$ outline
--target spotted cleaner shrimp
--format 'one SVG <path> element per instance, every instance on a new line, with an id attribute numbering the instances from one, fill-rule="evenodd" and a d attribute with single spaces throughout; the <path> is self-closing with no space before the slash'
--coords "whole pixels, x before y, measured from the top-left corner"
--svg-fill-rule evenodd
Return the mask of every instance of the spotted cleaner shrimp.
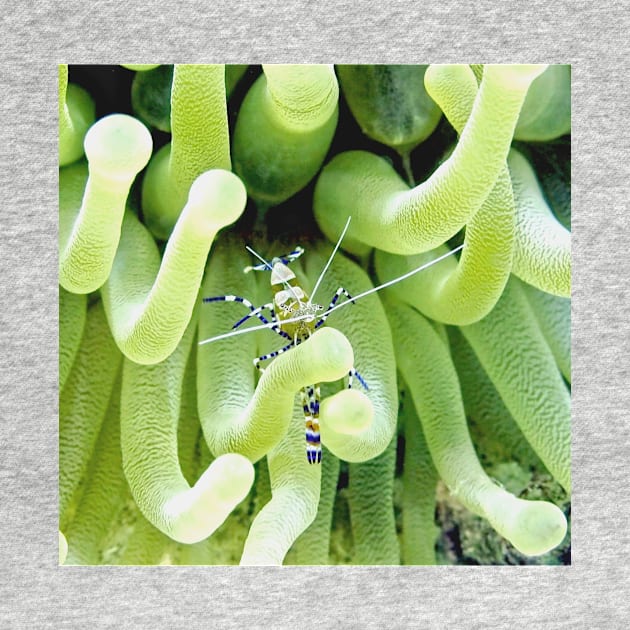
<path id="1" fill-rule="evenodd" d="M 305 341 L 324 324 L 331 313 L 349 304 L 355 304 L 359 299 L 406 279 L 462 249 L 462 245 L 439 257 L 387 282 L 372 288 L 354 297 L 343 287 L 338 288 L 326 309 L 322 305 L 312 302 L 317 290 L 342 242 L 350 222 L 350 216 L 339 238 L 310 295 L 300 286 L 294 272 L 288 266 L 305 252 L 299 245 L 289 254 L 273 258 L 270 263 L 247 245 L 247 250 L 260 260 L 262 264 L 246 267 L 243 272 L 258 271 L 271 271 L 270 283 L 274 300 L 258 307 L 246 298 L 234 295 L 227 295 L 203 298 L 204 303 L 224 301 L 241 303 L 251 311 L 233 325 L 234 330 L 253 317 L 260 319 L 262 325 L 236 330 L 201 341 L 199 345 L 206 344 L 264 328 L 268 328 L 285 339 L 288 343 L 279 349 L 253 359 L 253 365 L 261 371 L 261 363 L 278 356 Z M 315 383 L 301 389 L 301 395 L 306 427 L 306 452 L 308 464 L 320 464 L 322 455 L 319 425 L 320 385 Z M 368 391 L 368 384 L 360 373 L 352 366 L 348 375 L 348 388 L 352 387 L 355 378 Z M 346 301 L 337 303 L 342 295 L 346 297 Z M 264 316 L 263 311 L 269 311 L 270 319 Z"/>

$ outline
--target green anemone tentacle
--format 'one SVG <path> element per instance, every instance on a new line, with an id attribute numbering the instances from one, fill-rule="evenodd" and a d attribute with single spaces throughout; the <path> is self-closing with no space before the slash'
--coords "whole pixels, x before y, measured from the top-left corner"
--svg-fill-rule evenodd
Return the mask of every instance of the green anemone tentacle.
<path id="1" fill-rule="evenodd" d="M 402 303 L 388 300 L 388 315 L 392 324 L 398 366 L 410 389 L 436 469 L 451 492 L 471 511 L 487 519 L 497 532 L 509 540 L 518 550 L 527 555 L 540 555 L 558 545 L 564 537 L 567 525 L 563 512 L 553 504 L 542 501 L 527 501 L 519 499 L 496 485 L 484 472 L 477 458 L 468 432 L 456 373 L 447 347 L 435 332 L 431 324 L 418 312 Z"/>
<path id="2" fill-rule="evenodd" d="M 483 461 L 500 462 L 510 462 L 515 461 L 527 469 L 543 471 L 545 467 L 531 447 L 510 413 L 496 388 L 488 376 L 472 348 L 459 329 L 449 326 L 448 337 L 452 359 L 457 371 L 469 427 L 476 449 Z"/>
<path id="3" fill-rule="evenodd" d="M 147 519 L 162 532 L 177 541 L 189 543 L 197 542 L 209 536 L 248 493 L 253 482 L 254 472 L 251 463 L 241 455 L 230 453 L 216 459 L 191 488 L 182 473 L 177 452 L 177 427 L 180 413 L 182 382 L 197 323 L 194 316 L 177 348 L 165 361 L 156 365 L 142 366 L 127 359 L 124 364 L 121 400 L 121 443 L 124 471 L 136 503 Z"/>
<path id="4" fill-rule="evenodd" d="M 316 517 L 311 524 L 297 539 L 291 550 L 292 555 L 287 557 L 286 563 L 294 563 L 300 565 L 325 565 L 330 563 L 330 539 L 335 498 L 337 490 L 340 468 L 340 460 L 323 446 L 322 450 L 321 481 L 320 494 Z"/>
<path id="5" fill-rule="evenodd" d="M 436 565 L 435 545 L 439 531 L 435 524 L 437 472 L 434 465 L 409 390 L 403 390 L 401 417 L 405 440 L 404 453 L 402 512 L 402 530 L 401 553 L 403 563 L 407 565 Z"/>
<path id="6" fill-rule="evenodd" d="M 212 170 L 200 175 L 191 188 L 188 201 L 168 242 L 161 261 L 156 244 L 149 233 L 130 211 L 125 215 L 120 242 L 109 279 L 101 290 L 109 322 L 117 344 L 128 358 L 138 363 L 151 364 L 164 360 L 176 347 L 189 321 L 196 302 L 207 255 L 218 231 L 238 218 L 244 209 L 246 198 L 244 187 L 238 178 L 228 171 Z"/>
<path id="7" fill-rule="evenodd" d="M 191 185 L 204 172 L 213 169 L 231 170 L 231 166 L 225 83 L 225 69 L 223 65 L 175 64 L 171 94 L 171 123 L 172 139 L 153 156 L 143 182 L 142 195 L 142 205 L 147 225 L 158 239 L 168 239 L 186 203 Z"/>
<path id="8" fill-rule="evenodd" d="M 120 399 L 121 375 L 119 374 L 113 388 L 108 407 L 97 441 L 85 489 L 75 516 L 66 531 L 69 546 L 66 565 L 84 565 L 103 564 L 106 540 L 111 530 L 117 529 L 117 523 L 124 508 L 130 497 L 126 480 L 123 473 L 120 445 Z"/>
<path id="9" fill-rule="evenodd" d="M 400 563 L 400 552 L 394 515 L 393 496 L 394 475 L 396 460 L 396 440 L 392 439 L 383 452 L 374 458 L 364 462 L 349 464 L 349 475 L 348 499 L 354 544 L 352 563 L 359 565 L 395 565 Z"/>
<path id="10" fill-rule="evenodd" d="M 59 64 L 59 76 L 58 110 L 59 124 L 59 165 L 64 166 L 76 161 L 83 156 L 84 151 L 83 142 L 85 134 L 95 118 L 95 104 L 91 97 L 85 90 L 74 84 L 68 84 L 68 66 L 64 64 Z"/>
<path id="11" fill-rule="evenodd" d="M 544 198 L 535 174 L 530 164 L 522 154 L 512 148 L 508 160 L 517 209 L 516 222 L 516 239 L 512 272 L 526 282 L 543 291 L 564 297 L 569 297 L 571 290 L 571 234 L 556 218 Z"/>
<path id="12" fill-rule="evenodd" d="M 87 309 L 87 297 L 82 294 L 76 294 L 65 291 L 62 287 L 59 287 L 59 392 L 63 389 L 80 345 L 86 319 Z"/>
<path id="13" fill-rule="evenodd" d="M 455 234 L 477 211 L 490 192 L 505 162 L 520 109 L 531 81 L 544 70 L 544 66 L 486 66 L 480 88 L 471 114 L 453 153 L 425 182 L 410 190 L 385 160 L 367 152 L 353 151 L 339 154 L 323 169 L 316 186 L 314 198 L 315 215 L 324 233 L 333 240 L 340 232 L 347 214 L 353 217 L 345 247 L 354 252 L 357 242 L 399 254 L 413 254 L 433 249 Z M 436 69 L 431 65 L 425 75 L 425 84 L 429 87 Z"/>
<path id="14" fill-rule="evenodd" d="M 517 283 L 510 280 L 502 297 L 493 311 L 481 321 L 461 329 L 524 435 L 552 475 L 567 492 L 571 493 L 571 424 L 570 395 L 523 291 Z M 517 357 L 514 353 L 514 347 L 520 349 Z"/>
<path id="15" fill-rule="evenodd" d="M 90 128 L 85 137 L 85 147 L 88 169 L 83 162 L 60 170 L 59 219 L 59 282 L 66 290 L 78 293 L 86 293 L 96 290 L 105 282 L 110 272 L 119 241 L 121 224 L 130 188 L 137 174 L 148 162 L 152 148 L 151 135 L 143 124 L 133 117 L 121 114 L 114 114 L 101 119 Z"/>
<path id="16" fill-rule="evenodd" d="M 59 408 L 59 506 L 60 529 L 63 533 L 72 519 L 84 488 L 84 481 L 101 426 L 108 408 L 111 394 L 120 366 L 122 357 L 110 333 L 102 304 L 100 301 L 88 310 L 83 336 L 66 385 L 60 395 Z"/>
<path id="17" fill-rule="evenodd" d="M 520 283 L 531 306 L 543 334 L 555 358 L 561 373 L 567 381 L 571 384 L 571 303 L 570 298 L 565 298 L 541 291 L 526 283 Z"/>
<path id="18" fill-rule="evenodd" d="M 512 264 L 515 229 L 515 206 L 509 173 L 504 163 L 494 186 L 479 209 L 466 225 L 465 246 L 457 266 L 454 260 L 446 261 L 397 285 L 393 289 L 399 298 L 408 301 L 426 315 L 437 321 L 451 324 L 464 325 L 481 319 L 493 308 L 502 293 L 510 274 Z M 439 66 L 434 69 L 428 89 L 431 95 L 442 108 L 448 119 L 458 132 L 462 132 L 472 110 L 477 92 L 477 83 L 473 72 L 466 66 Z M 375 264 L 382 282 L 416 268 L 448 250 L 443 246 L 433 252 L 402 258 L 377 250 Z"/>
<path id="19" fill-rule="evenodd" d="M 272 497 L 254 519 L 247 536 L 240 565 L 281 565 L 291 546 L 315 519 L 320 496 L 321 466 L 312 465 L 307 462 L 304 450 L 304 417 L 301 405 L 297 401 L 292 406 L 292 417 L 289 427 L 279 442 L 267 455 Z M 310 341 L 300 346 L 297 350 L 310 343 Z"/>
<path id="20" fill-rule="evenodd" d="M 338 115 L 338 84 L 332 65 L 263 65 L 263 73 L 250 89 L 239 111 L 233 139 L 234 168 L 245 183 L 250 196 L 263 205 L 276 205 L 287 199 L 304 187 L 319 170 L 329 149 L 336 127 Z"/>
<path id="21" fill-rule="evenodd" d="M 395 361 L 388 322 L 382 306 L 377 295 L 368 295 L 355 304 L 349 305 L 330 315 L 326 324 L 337 327 L 346 335 L 352 345 L 355 361 L 354 365 L 367 383 L 369 389 L 365 393 L 355 377 L 352 391 L 345 390 L 321 402 L 320 415 L 322 442 L 340 459 L 351 462 L 362 462 L 376 456 L 386 449 L 395 432 L 398 402 L 397 395 Z M 374 287 L 363 269 L 338 252 L 314 297 L 314 302 L 322 305 L 326 308 L 339 287 L 343 287 L 352 295 L 357 295 Z M 330 245 L 311 248 L 306 264 L 306 274 L 313 284 L 324 267 L 330 254 Z"/>

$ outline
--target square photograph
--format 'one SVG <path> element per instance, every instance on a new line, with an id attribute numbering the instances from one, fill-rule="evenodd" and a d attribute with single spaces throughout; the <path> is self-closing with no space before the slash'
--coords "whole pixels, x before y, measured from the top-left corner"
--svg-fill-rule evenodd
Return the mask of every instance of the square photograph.
<path id="1" fill-rule="evenodd" d="M 59 66 L 59 564 L 69 565 L 571 565 L 571 67 L 567 65 L 281 65 L 124 64 Z"/>

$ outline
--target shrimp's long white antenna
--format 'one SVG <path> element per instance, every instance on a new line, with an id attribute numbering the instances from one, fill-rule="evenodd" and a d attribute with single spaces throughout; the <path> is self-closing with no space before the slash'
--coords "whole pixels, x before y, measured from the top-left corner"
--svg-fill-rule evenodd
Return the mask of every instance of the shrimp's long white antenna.
<path id="1" fill-rule="evenodd" d="M 327 315 L 338 309 L 353 303 L 357 300 L 410 277 L 452 255 L 464 248 L 463 244 L 441 256 L 405 274 L 364 292 L 354 297 L 352 301 L 346 301 L 338 304 L 321 315 Z M 267 329 L 277 326 L 277 322 L 268 322 L 270 323 L 238 330 L 234 330 L 230 332 L 207 339 L 199 342 L 198 345 L 202 345 L 258 330 Z M 283 324 L 302 321 L 312 316 L 309 315 L 304 315 L 284 320 Z"/>
<path id="2" fill-rule="evenodd" d="M 248 251 L 260 260 L 271 270 L 272 268 L 271 264 L 248 245 L 245 245 L 247 251 Z M 254 267 L 246 267 L 244 271 L 247 273 L 248 272 L 254 269 L 252 268 Z"/>
<path id="3" fill-rule="evenodd" d="M 445 254 L 424 264 L 417 268 L 407 273 L 368 290 L 353 297 L 351 301 L 349 300 L 336 305 L 326 311 L 325 316 L 343 307 L 353 303 L 366 296 L 404 280 L 430 267 L 464 248 L 464 243 Z"/>
<path id="4" fill-rule="evenodd" d="M 308 303 L 311 304 L 314 298 L 316 292 L 335 255 L 342 241 L 349 226 L 351 216 L 349 216 L 342 232 L 329 258 L 316 283 L 313 289 L 309 299 Z"/>

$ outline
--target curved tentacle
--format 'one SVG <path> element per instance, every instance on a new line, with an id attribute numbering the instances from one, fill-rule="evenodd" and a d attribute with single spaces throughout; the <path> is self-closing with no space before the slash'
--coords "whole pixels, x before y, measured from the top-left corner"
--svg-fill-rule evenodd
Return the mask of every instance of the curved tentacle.
<path id="1" fill-rule="evenodd" d="M 218 231 L 238 218 L 245 207 L 246 193 L 240 180 L 229 171 L 213 170 L 200 175 L 191 188 L 188 201 L 167 244 L 161 263 L 157 247 L 152 237 L 132 213 L 125 214 L 119 248 L 108 280 L 101 290 L 109 322 L 116 342 L 127 357 L 137 363 L 150 364 L 164 360 L 177 346 L 190 319 L 197 298 L 207 255 Z"/>
<path id="2" fill-rule="evenodd" d="M 231 167 L 225 84 L 225 69 L 223 65 L 185 64 L 175 64 L 171 96 L 171 140 L 153 156 L 143 182 L 142 195 L 142 205 L 147 225 L 156 238 L 167 240 L 186 203 L 192 183 L 203 173 L 212 169 L 222 169 L 230 171 Z"/>
<path id="3" fill-rule="evenodd" d="M 509 282 L 504 294 L 493 311 L 481 321 L 461 329 L 527 440 L 553 476 L 567 492 L 571 493 L 571 428 L 570 395 L 557 367 L 555 360 L 543 336 L 522 290 L 515 282 Z M 515 355 L 515 347 L 519 354 Z"/>
<path id="4" fill-rule="evenodd" d="M 130 188 L 136 176 L 149 160 L 152 148 L 151 135 L 144 125 L 133 117 L 121 114 L 114 114 L 101 119 L 90 128 L 85 137 L 85 148 L 89 169 L 82 162 L 60 171 L 59 217 L 59 282 L 67 290 L 76 293 L 86 293 L 94 291 L 104 283 L 109 275 L 118 245 L 123 216 Z"/>
<path id="5" fill-rule="evenodd" d="M 340 233 L 344 216 L 349 213 L 354 217 L 344 247 L 354 252 L 357 242 L 399 254 L 414 254 L 433 249 L 455 234 L 477 211 L 490 192 L 505 162 L 520 109 L 531 81 L 544 70 L 544 66 L 486 66 L 480 88 L 472 112 L 453 154 L 425 182 L 410 190 L 385 160 L 367 152 L 351 151 L 337 155 L 323 170 L 315 187 L 314 206 L 316 218 L 324 233 L 331 238 Z M 435 69 L 432 65 L 425 74 L 425 83 L 430 86 Z M 363 253 L 365 249 L 360 247 L 358 253 Z"/>
<path id="6" fill-rule="evenodd" d="M 364 393 L 358 390 L 345 390 L 322 401 L 320 408 L 320 419 L 322 442 L 340 459 L 351 462 L 361 462 L 372 458 L 384 451 L 395 433 L 398 402 L 396 380 L 395 361 L 388 322 L 378 295 L 371 295 L 332 314 L 327 322 L 343 331 L 352 345 L 356 369 L 363 375 L 370 389 Z M 373 287 L 366 273 L 357 265 L 338 252 L 318 289 L 318 301 L 324 296 L 332 296 L 341 285 L 355 295 Z M 307 276 L 312 281 L 318 277 L 329 256 L 329 248 L 321 245 L 311 249 L 306 265 Z"/>
<path id="7" fill-rule="evenodd" d="M 512 148 L 508 158 L 517 209 L 516 239 L 512 272 L 526 282 L 543 291 L 564 297 L 570 297 L 571 287 L 571 234 L 555 217 L 545 200 L 532 167 L 522 154 Z"/>
<path id="8" fill-rule="evenodd" d="M 241 455 L 230 453 L 216 459 L 191 488 L 182 474 L 177 451 L 177 425 L 179 420 L 182 382 L 197 323 L 194 316 L 181 341 L 170 357 L 158 365 L 144 366 L 125 360 L 121 400 L 121 443 L 124 471 L 136 503 L 147 519 L 162 532 L 177 541 L 191 543 L 199 541 L 210 535 L 247 494 L 253 482 L 254 472 L 251 463 Z"/>
<path id="9" fill-rule="evenodd" d="M 250 89 L 240 108 L 233 139 L 234 170 L 243 178 L 250 196 L 259 202 L 268 205 L 276 205 L 287 199 L 305 186 L 319 170 L 329 149 L 336 127 L 338 115 L 338 84 L 332 66 L 320 65 L 263 65 L 263 73 Z"/>
<path id="10" fill-rule="evenodd" d="M 304 418 L 300 404 L 296 402 L 292 407 L 292 418 L 288 430 L 279 442 L 267 455 L 272 495 L 271 499 L 257 515 L 252 523 L 243 551 L 240 565 L 281 565 L 290 547 L 315 519 L 320 496 L 321 466 L 308 465 L 304 452 Z M 295 349 L 298 350 L 312 342 L 310 341 Z"/>
<path id="11" fill-rule="evenodd" d="M 521 500 L 494 484 L 482 469 L 469 436 L 456 372 L 446 346 L 436 333 L 430 323 L 415 310 L 399 302 L 388 302 L 388 312 L 392 326 L 398 366 L 410 389 L 434 463 L 440 475 L 452 493 L 471 511 L 487 519 L 497 532 L 509 540 L 518 550 L 527 555 L 540 555 L 560 544 L 566 532 L 566 518 L 558 507 L 548 502 Z"/>

